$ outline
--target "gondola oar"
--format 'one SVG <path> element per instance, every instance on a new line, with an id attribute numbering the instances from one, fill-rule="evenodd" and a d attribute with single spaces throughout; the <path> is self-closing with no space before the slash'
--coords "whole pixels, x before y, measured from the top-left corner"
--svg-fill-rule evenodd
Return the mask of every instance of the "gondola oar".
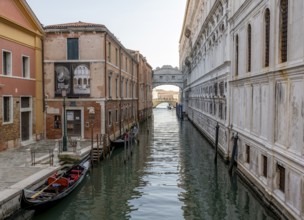
<path id="1" fill-rule="evenodd" d="M 31 196 L 32 200 L 33 199 L 35 198 L 39 195 L 51 185 L 54 183 L 63 176 L 64 172 L 60 175 L 60 176 L 48 185 L 38 192 Z"/>

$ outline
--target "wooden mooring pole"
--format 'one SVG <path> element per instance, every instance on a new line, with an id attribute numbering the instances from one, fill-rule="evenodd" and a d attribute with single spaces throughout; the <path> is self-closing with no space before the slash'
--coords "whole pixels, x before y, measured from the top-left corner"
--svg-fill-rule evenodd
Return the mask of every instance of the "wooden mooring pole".
<path id="1" fill-rule="evenodd" d="M 231 159 L 229 167 L 229 173 L 231 176 L 233 167 L 235 161 L 235 157 L 237 149 L 238 134 L 236 133 L 234 136 L 234 141 L 233 148 L 232 152 Z"/>
<path id="2" fill-rule="evenodd" d="M 218 142 L 219 128 L 219 124 L 217 123 L 216 127 L 215 131 L 216 129 L 215 140 L 215 156 L 214 161 L 216 164 L 217 160 L 217 156 L 218 152 L 217 154 L 218 148 Z"/>

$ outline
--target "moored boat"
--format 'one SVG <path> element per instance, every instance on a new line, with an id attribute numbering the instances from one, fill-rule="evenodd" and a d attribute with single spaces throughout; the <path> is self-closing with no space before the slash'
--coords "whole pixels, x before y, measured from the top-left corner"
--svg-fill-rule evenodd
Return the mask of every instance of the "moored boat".
<path id="1" fill-rule="evenodd" d="M 120 147 L 124 147 L 125 141 L 126 143 L 129 139 L 130 137 L 133 142 L 136 138 L 138 134 L 139 129 L 138 128 L 137 124 L 134 124 L 131 128 L 129 132 L 129 130 L 125 130 L 127 131 L 117 139 L 113 141 L 111 141 L 111 146 L 114 147 L 118 148 Z"/>
<path id="2" fill-rule="evenodd" d="M 88 158 L 80 163 L 73 166 L 68 170 L 59 175 L 55 173 L 46 179 L 46 181 L 34 189 L 23 189 L 22 196 L 21 207 L 27 209 L 33 209 L 38 210 L 36 209 L 46 208 L 54 204 L 69 195 L 84 179 L 89 169 L 90 165 L 90 161 Z"/>

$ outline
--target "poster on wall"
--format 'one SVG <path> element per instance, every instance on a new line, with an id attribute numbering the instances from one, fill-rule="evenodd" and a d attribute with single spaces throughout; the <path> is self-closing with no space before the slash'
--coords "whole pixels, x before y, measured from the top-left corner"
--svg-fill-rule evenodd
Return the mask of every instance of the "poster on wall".
<path id="1" fill-rule="evenodd" d="M 55 66 L 55 95 L 57 96 L 61 96 L 61 92 L 63 88 L 68 90 L 67 91 L 67 95 L 68 97 L 72 97 L 89 96 L 91 89 L 90 91 L 91 76 L 89 67 L 89 63 L 56 63 Z"/>

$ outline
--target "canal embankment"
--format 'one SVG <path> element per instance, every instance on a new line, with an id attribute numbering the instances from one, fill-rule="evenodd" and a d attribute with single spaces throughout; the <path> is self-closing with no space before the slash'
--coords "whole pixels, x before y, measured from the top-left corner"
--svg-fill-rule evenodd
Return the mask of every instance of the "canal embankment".
<path id="1" fill-rule="evenodd" d="M 28 188 L 44 180 L 53 173 L 62 168 L 65 164 L 60 162 L 58 155 L 60 155 L 65 158 L 69 157 L 75 159 L 79 159 L 83 158 L 90 153 L 91 147 L 87 143 L 83 143 L 76 153 L 72 150 L 66 152 L 60 153 L 58 149 L 58 144 L 54 141 L 43 141 L 14 149 L 9 149 L 0 153 L 0 219 L 8 218 L 20 210 L 21 206 L 20 202 L 21 200 L 21 194 L 23 189 Z"/>
<path id="2" fill-rule="evenodd" d="M 233 167 L 235 171 L 235 172 L 244 184 L 245 184 L 255 197 L 258 200 L 279 219 L 295 219 L 295 217 L 289 213 L 286 209 L 279 208 L 282 207 L 275 199 L 266 192 L 264 188 L 260 187 L 260 185 L 256 182 L 254 178 L 252 178 L 245 173 L 242 169 L 238 167 L 238 163 L 236 159 L 233 163 Z M 199 132 L 210 144 L 214 149 L 215 147 L 215 137 L 211 137 L 209 133 L 207 133 L 198 126 L 196 122 L 195 122 L 189 118 L 186 119 L 191 122 L 191 123 Z M 221 159 L 227 164 L 231 163 L 231 161 L 232 155 L 230 155 L 221 148 L 218 148 L 218 155 L 220 155 Z M 230 154 L 232 154 L 231 151 Z M 237 157 L 236 155 L 235 158 Z"/>

